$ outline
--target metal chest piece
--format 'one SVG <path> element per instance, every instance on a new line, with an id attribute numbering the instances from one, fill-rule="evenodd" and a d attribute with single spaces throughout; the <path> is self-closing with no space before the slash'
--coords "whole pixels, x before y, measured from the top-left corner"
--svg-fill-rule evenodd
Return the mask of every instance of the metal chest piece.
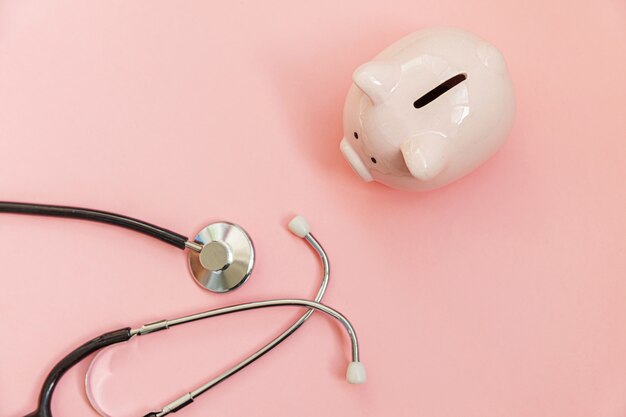
<path id="1" fill-rule="evenodd" d="M 254 265 L 254 249 L 252 241 L 248 234 L 240 226 L 227 222 L 220 222 L 211 224 L 200 231 L 195 238 L 195 242 L 201 244 L 202 248 L 200 252 L 192 250 L 188 251 L 189 267 L 193 277 L 200 286 L 214 292 L 223 293 L 237 288 L 248 280 Z"/>

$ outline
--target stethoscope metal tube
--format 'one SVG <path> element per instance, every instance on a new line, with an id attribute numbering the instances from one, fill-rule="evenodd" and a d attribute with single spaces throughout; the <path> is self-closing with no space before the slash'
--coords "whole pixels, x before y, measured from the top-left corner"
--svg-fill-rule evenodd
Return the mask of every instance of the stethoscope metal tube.
<path id="1" fill-rule="evenodd" d="M 334 318 L 344 326 L 350 338 L 352 347 L 352 362 L 359 362 L 359 357 L 358 342 L 355 330 L 347 318 L 337 311 L 324 305 L 310 300 L 294 299 L 276 299 L 274 300 L 269 300 L 246 303 L 215 309 L 210 310 L 169 320 L 164 320 L 144 325 L 144 326 L 131 330 L 131 336 L 146 334 L 168 329 L 180 325 L 204 319 L 243 311 L 273 307 L 301 306 L 320 311 Z"/>
<path id="2" fill-rule="evenodd" d="M 273 307 L 298 306 L 310 307 L 307 314 L 313 310 L 318 310 L 338 320 L 345 328 L 350 338 L 352 353 L 352 364 L 360 364 L 358 342 L 355 330 L 349 321 L 339 312 L 331 308 L 313 301 L 296 299 L 277 299 L 241 304 L 207 311 L 170 320 L 164 320 L 147 324 L 139 328 L 131 330 L 131 335 L 141 335 L 163 330 L 179 325 L 209 318 L 243 311 Z M 165 406 L 158 412 L 149 413 L 145 417 L 151 416 L 160 417 L 164 416 L 172 412 L 177 411 L 191 403 L 196 398 L 220 382 L 216 379 L 209 382 L 177 399 Z M 348 381 L 353 383 L 356 381 Z"/>

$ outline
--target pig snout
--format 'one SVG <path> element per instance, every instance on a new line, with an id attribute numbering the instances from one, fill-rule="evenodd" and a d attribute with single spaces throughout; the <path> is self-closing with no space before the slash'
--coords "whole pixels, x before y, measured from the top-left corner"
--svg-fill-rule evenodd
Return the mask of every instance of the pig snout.
<path id="1" fill-rule="evenodd" d="M 358 154 L 347 140 L 343 138 L 340 144 L 340 149 L 343 155 L 352 168 L 364 181 L 369 182 L 373 181 L 373 178 L 370 172 Z"/>

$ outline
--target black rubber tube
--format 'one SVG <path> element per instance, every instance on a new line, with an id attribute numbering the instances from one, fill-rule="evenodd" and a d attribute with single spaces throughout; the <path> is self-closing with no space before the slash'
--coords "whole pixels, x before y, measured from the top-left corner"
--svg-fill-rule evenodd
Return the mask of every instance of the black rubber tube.
<path id="1" fill-rule="evenodd" d="M 13 202 L 6 202 L 0 201 L 0 212 L 8 213 L 32 215 L 59 217 L 87 220 L 123 227 L 129 229 L 151 236 L 181 249 L 185 249 L 185 244 L 188 240 L 187 237 L 174 232 L 137 219 L 113 213 L 102 211 L 75 207 Z"/>
<path id="2" fill-rule="evenodd" d="M 53 417 L 51 410 L 52 397 L 58 382 L 67 371 L 86 357 L 91 354 L 107 346 L 129 340 L 131 337 L 131 328 L 122 329 L 106 333 L 91 340 L 85 343 L 67 355 L 58 363 L 54 367 L 48 375 L 41 389 L 37 410 L 24 417 Z"/>

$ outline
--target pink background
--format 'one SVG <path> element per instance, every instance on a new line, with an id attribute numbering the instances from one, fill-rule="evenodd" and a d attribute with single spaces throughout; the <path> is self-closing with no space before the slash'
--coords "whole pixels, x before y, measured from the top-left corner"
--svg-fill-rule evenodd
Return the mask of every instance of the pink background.
<path id="1" fill-rule="evenodd" d="M 369 379 L 365 386 L 350 386 L 342 380 L 349 348 L 341 329 L 318 313 L 297 334 L 258 363 L 218 387 L 181 413 L 188 416 L 261 416 L 608 417 L 626 416 L 626 79 L 626 4 L 622 0 L 584 1 L 454 0 L 268 2 L 66 1 L 0 0 L 0 193 L 1 199 L 78 205 L 125 213 L 191 235 L 212 220 L 225 219 L 241 223 L 255 239 L 258 259 L 251 281 L 231 295 L 213 295 L 196 286 L 187 273 L 185 255 L 157 241 L 117 228 L 83 222 L 0 215 L 1 290 L 0 295 L 0 415 L 17 417 L 33 410 L 38 390 L 51 365 L 81 342 L 104 331 L 243 301 L 282 297 L 313 297 L 321 272 L 313 252 L 284 228 L 292 214 L 305 213 L 330 256 L 334 272 L 325 302 L 347 314 L 357 328 Z M 503 50 L 516 86 L 518 113 L 510 139 L 493 159 L 467 178 L 441 190 L 417 195 L 360 182 L 338 153 L 343 100 L 354 68 L 406 33 L 434 25 L 458 26 L 477 32 Z M 101 393 L 117 416 L 143 415 L 201 383 L 270 338 L 301 312 L 287 309 L 224 317 L 139 339 L 137 347 L 119 347 L 116 371 Z M 82 391 L 87 362 L 70 372 L 60 385 L 53 410 L 62 417 L 95 415 Z"/>

